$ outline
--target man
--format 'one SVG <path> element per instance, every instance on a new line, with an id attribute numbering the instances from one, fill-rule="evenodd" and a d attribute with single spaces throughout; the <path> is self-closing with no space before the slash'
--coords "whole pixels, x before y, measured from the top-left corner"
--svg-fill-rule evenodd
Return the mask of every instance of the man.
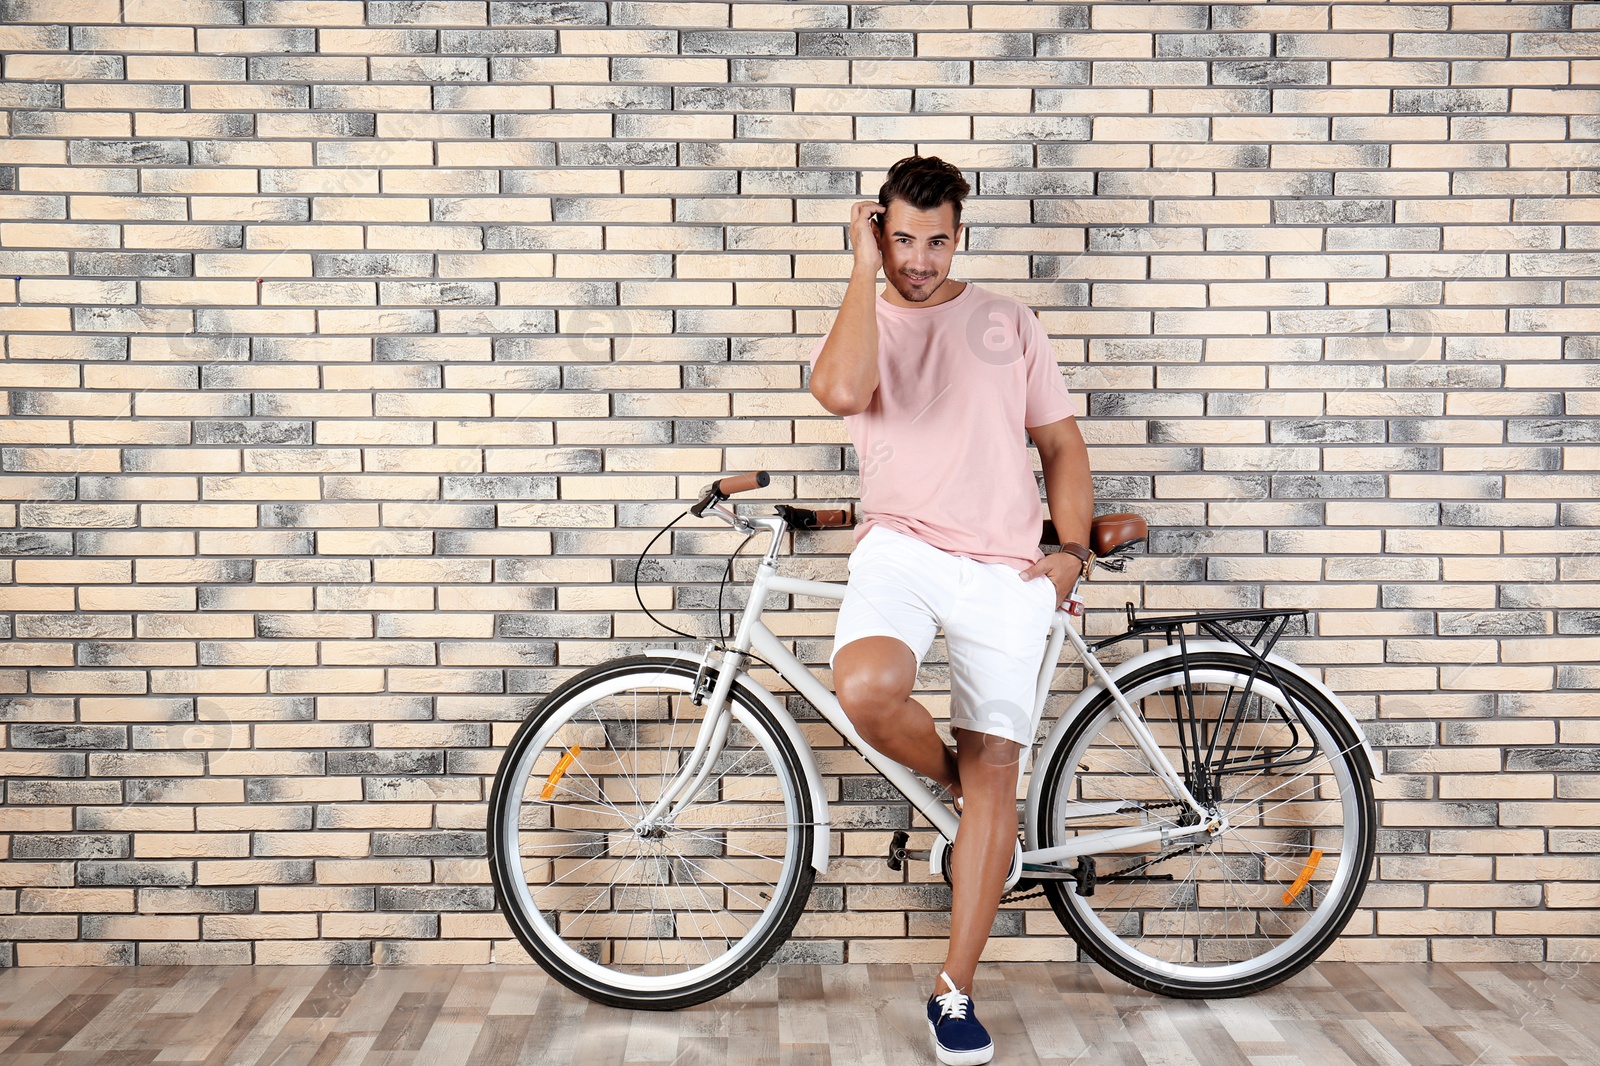
<path id="1" fill-rule="evenodd" d="M 951 933 L 947 956 L 927 1008 L 939 1061 L 951 1066 L 989 1062 L 994 1049 L 970 999 L 974 972 L 995 917 L 1017 841 L 1015 799 L 1021 751 L 1033 742 L 1032 701 L 1053 611 L 1064 601 L 1082 564 L 1067 552 L 1043 556 L 1038 547 L 1043 514 L 1026 442 L 1030 435 L 1040 453 L 1052 520 L 1064 542 L 1087 543 L 1094 502 L 1087 453 L 1049 338 L 1031 310 L 1016 300 L 949 277 L 951 262 L 962 235 L 961 208 L 970 187 L 957 168 L 935 157 L 911 156 L 891 166 L 877 202 L 855 202 L 849 226 L 854 266 L 835 324 L 811 354 L 810 391 L 828 411 L 845 417 L 860 462 L 861 512 L 830 663 L 839 702 L 866 743 L 951 791 L 962 825 L 953 844 Z M 950 656 L 953 751 L 940 738 L 928 710 L 910 697 L 919 665 L 941 625 Z M 880 267 L 889 284 L 876 294 Z"/>

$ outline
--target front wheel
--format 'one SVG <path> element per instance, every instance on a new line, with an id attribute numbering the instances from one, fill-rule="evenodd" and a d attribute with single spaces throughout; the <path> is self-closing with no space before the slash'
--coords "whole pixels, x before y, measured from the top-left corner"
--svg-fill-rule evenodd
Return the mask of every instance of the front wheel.
<path id="1" fill-rule="evenodd" d="M 1256 677 L 1252 659 L 1236 652 L 1191 653 L 1188 680 L 1176 661 L 1155 662 L 1117 683 L 1147 725 L 1161 752 L 1205 809 L 1210 832 L 1175 836 L 1077 861 L 1078 880 L 1047 882 L 1047 895 L 1061 922 L 1091 957 L 1121 978 L 1149 991 L 1182 998 L 1242 996 L 1284 981 L 1316 959 L 1348 923 L 1366 885 L 1375 846 L 1375 806 L 1365 756 L 1350 724 L 1321 692 L 1292 672 Z M 1086 706 L 1041 771 L 1045 776 L 1033 831 L 1036 848 L 1058 846 L 1096 830 L 1136 827 L 1178 830 L 1198 823 L 1130 733 L 1109 693 L 1103 692 Z"/>
<path id="2" fill-rule="evenodd" d="M 814 829 L 811 799 L 793 742 L 766 707 L 734 687 L 728 702 L 732 717 L 720 756 L 675 814 L 651 821 L 647 816 L 663 793 L 685 771 L 705 719 L 706 704 L 691 701 L 696 667 L 638 655 L 598 666 L 574 677 L 547 697 L 513 737 L 494 783 L 489 812 L 490 864 L 502 910 L 519 941 L 550 975 L 582 995 L 614 1006 L 660 1010 L 687 1007 L 722 995 L 754 974 L 787 938 L 807 902 L 814 875 L 810 862 Z"/>

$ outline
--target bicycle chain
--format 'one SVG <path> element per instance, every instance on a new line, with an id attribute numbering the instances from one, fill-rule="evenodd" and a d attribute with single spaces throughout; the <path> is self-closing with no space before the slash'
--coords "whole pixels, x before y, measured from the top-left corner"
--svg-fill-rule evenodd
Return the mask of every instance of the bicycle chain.
<path id="1" fill-rule="evenodd" d="M 1023 894 L 1009 893 L 1003 896 L 1000 901 L 1002 905 L 1010 903 L 1023 901 L 1044 896 L 1046 891 L 1042 888 L 1035 891 Z"/>
<path id="2" fill-rule="evenodd" d="M 1129 868 L 1097 879 L 1101 883 L 1123 877 L 1163 861 L 1198 849 L 1201 844 L 1189 844 L 1151 858 Z M 1013 892 L 1004 894 L 1000 901 L 1001 905 L 1042 897 L 1047 893 L 1042 887 L 1034 891 L 1020 894 Z M 1139 805 L 1139 810 L 1147 812 L 1159 809 L 1185 806 L 1181 802 L 1173 801 L 1164 803 Z"/>
<path id="3" fill-rule="evenodd" d="M 1117 880 L 1166 860 L 1198 849 L 1202 844 L 1189 844 L 1151 858 L 1127 869 L 1099 878 L 1098 883 Z"/>

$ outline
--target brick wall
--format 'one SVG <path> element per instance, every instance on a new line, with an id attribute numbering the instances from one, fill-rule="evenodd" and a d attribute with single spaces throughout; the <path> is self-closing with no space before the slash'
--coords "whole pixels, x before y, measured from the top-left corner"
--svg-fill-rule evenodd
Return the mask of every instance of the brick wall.
<path id="1" fill-rule="evenodd" d="M 958 162 L 977 186 L 958 272 L 1037 308 L 1080 395 L 1103 504 L 1148 515 L 1159 553 L 1094 592 L 1100 607 L 1311 606 L 1321 637 L 1292 649 L 1345 695 L 1385 754 L 1379 877 L 1336 955 L 1365 959 L 1576 959 L 1600 946 L 1599 506 L 1600 320 L 1600 4 L 719 3 L 0 0 L 0 307 L 4 548 L 0 656 L 0 960 L 10 964 L 521 960 L 493 910 L 480 831 L 498 749 L 543 694 L 583 666 L 666 640 L 633 603 L 633 557 L 714 473 L 764 467 L 774 474 L 764 498 L 818 503 L 856 490 L 846 429 L 805 391 L 806 353 L 843 293 L 846 206 L 914 149 Z M 856 809 L 802 932 L 807 957 L 858 961 L 938 958 L 943 888 L 889 872 L 877 857 L 908 811 L 848 774 L 828 786 Z M 649 602 L 682 629 L 711 631 L 707 604 L 735 535 L 686 520 Z M 1036 902 L 1002 915 L 990 958 L 1071 958 L 1054 918 Z M 777 609 L 766 620 L 825 674 L 832 611 Z M 842 580 L 848 533 L 799 538 L 803 567 Z M 1082 673 L 1063 665 L 1057 701 L 1068 701 Z M 938 708 L 941 641 L 924 676 Z"/>

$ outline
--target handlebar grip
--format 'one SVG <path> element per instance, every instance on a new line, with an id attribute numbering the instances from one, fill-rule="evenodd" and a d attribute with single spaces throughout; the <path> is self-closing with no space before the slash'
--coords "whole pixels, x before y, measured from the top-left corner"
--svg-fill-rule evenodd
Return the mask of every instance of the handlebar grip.
<path id="1" fill-rule="evenodd" d="M 724 497 L 740 492 L 767 487 L 770 483 L 770 475 L 765 471 L 757 471 L 751 473 L 720 479 L 713 484 L 713 491 Z"/>
<path id="2" fill-rule="evenodd" d="M 815 512 L 817 528 L 829 527 L 847 527 L 853 525 L 853 517 L 850 511 L 846 509 L 826 510 Z"/>

